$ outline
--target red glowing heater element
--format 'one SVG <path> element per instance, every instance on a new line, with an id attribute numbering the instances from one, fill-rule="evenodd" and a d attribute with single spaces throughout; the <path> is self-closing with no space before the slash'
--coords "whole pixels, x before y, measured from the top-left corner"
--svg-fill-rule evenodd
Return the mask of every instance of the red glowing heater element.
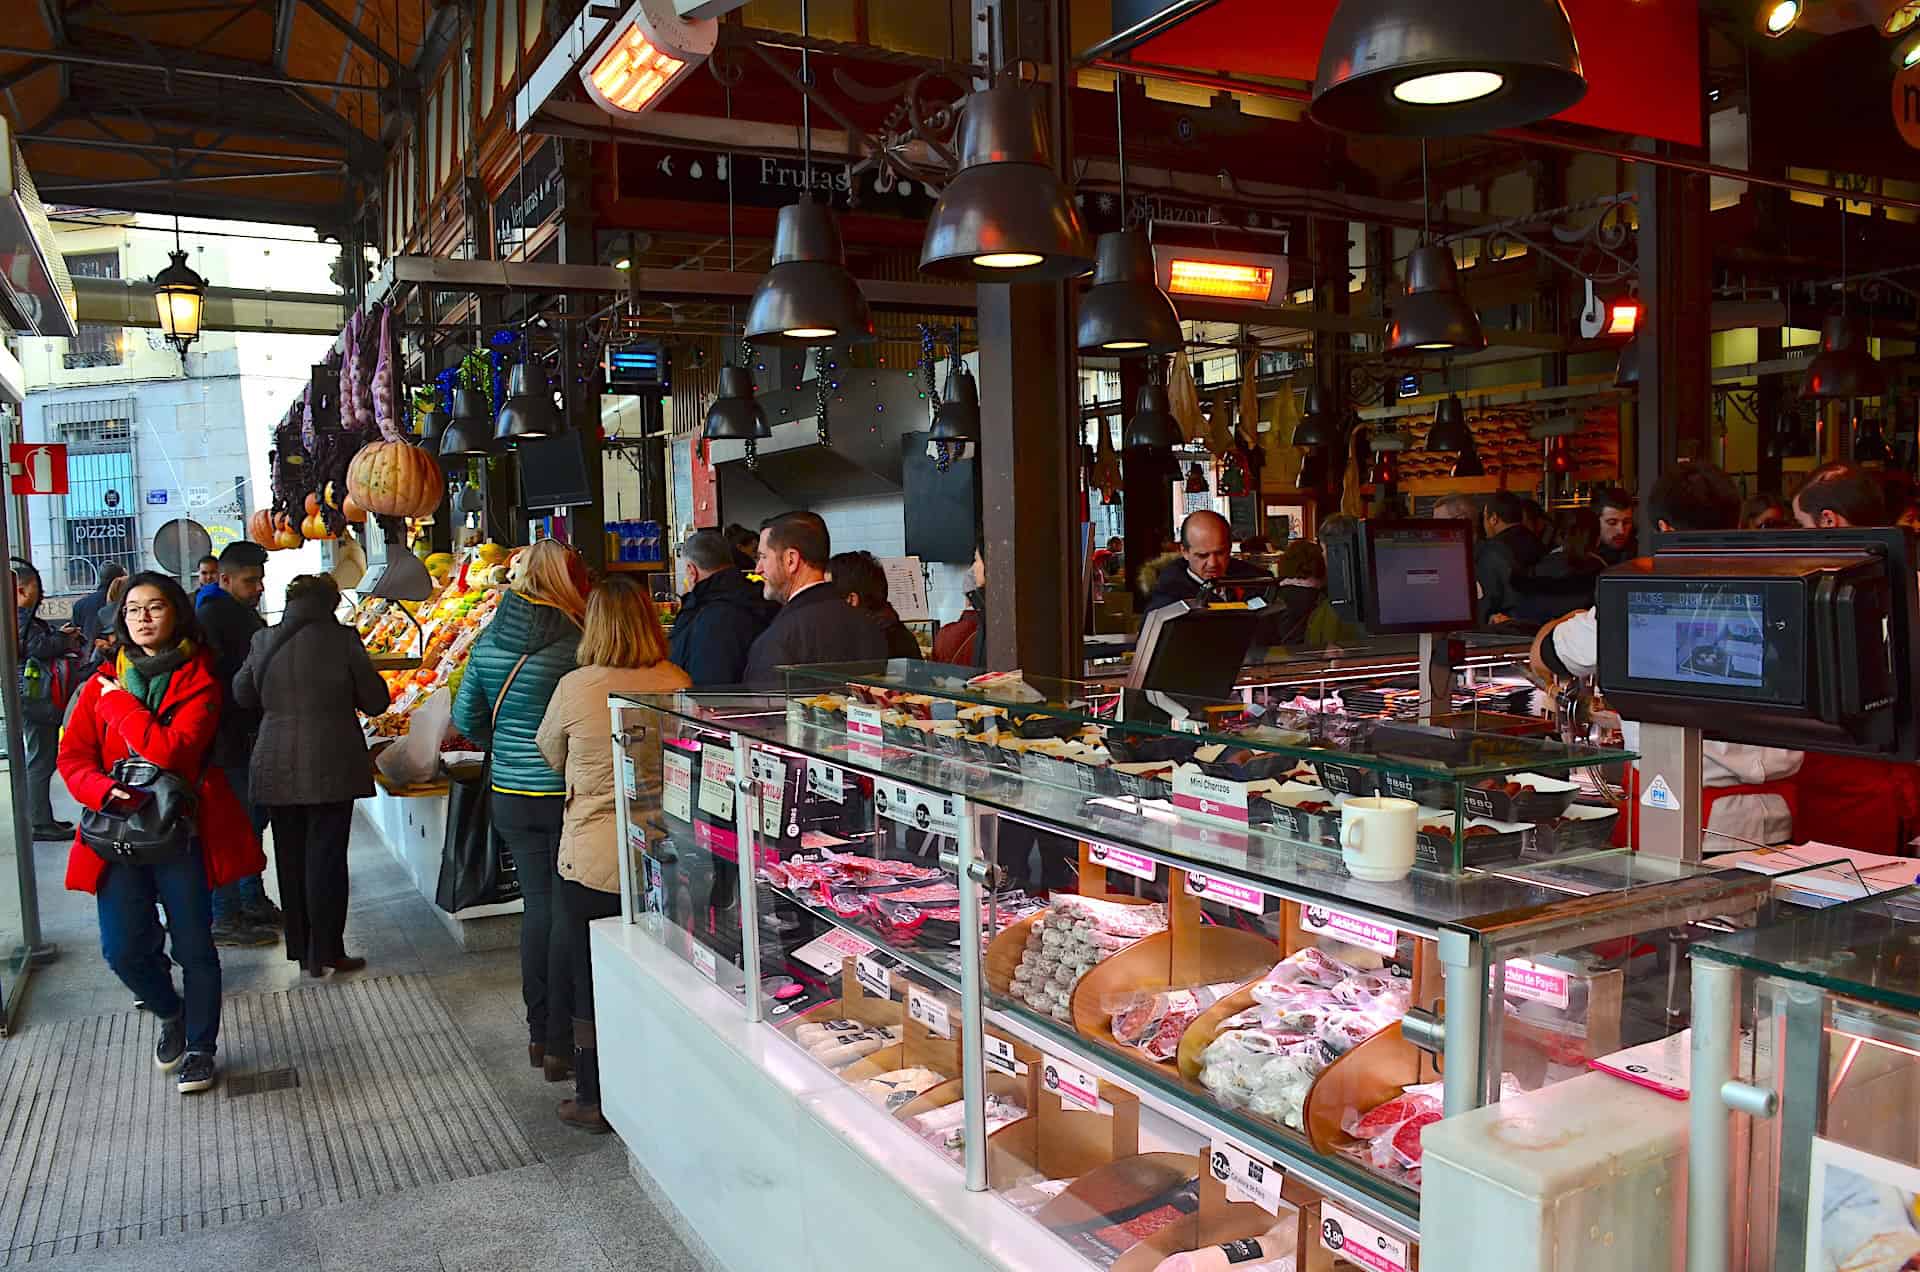
<path id="1" fill-rule="evenodd" d="M 1630 298 L 1608 302 L 1605 334 L 1612 336 L 1632 336 L 1636 331 L 1643 307 L 1639 301 Z"/>
<path id="2" fill-rule="evenodd" d="M 1264 302 L 1271 296 L 1274 274 L 1271 268 L 1205 260 L 1175 258 L 1171 261 L 1169 291 L 1178 294 Z"/>
<path id="3" fill-rule="evenodd" d="M 713 51 L 718 24 L 711 20 L 688 21 L 675 14 L 670 0 L 635 0 L 623 16 L 608 28 L 609 33 L 589 56 L 580 78 L 592 98 L 608 110 L 628 114 L 640 113 L 659 100 L 666 90 Z"/>

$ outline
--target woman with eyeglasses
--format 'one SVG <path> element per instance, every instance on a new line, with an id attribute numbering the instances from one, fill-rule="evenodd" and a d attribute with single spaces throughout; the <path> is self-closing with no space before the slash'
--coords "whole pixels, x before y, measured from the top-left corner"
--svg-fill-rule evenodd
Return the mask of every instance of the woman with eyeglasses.
<path id="1" fill-rule="evenodd" d="M 122 982 L 160 1023 L 153 1059 L 162 1072 L 176 1072 L 179 1092 L 196 1093 L 213 1087 L 221 1008 L 221 969 L 212 934 L 211 889 L 261 871 L 266 863 L 249 818 L 218 767 L 207 762 L 224 698 L 185 591 L 169 576 L 144 571 L 131 577 L 115 628 L 122 645 L 114 663 L 82 685 L 59 748 L 58 769 L 73 797 L 89 811 L 131 811 L 145 795 L 128 789 L 114 771 L 118 762 L 135 756 L 182 779 L 193 794 L 192 831 L 182 852 L 165 859 L 133 863 L 101 856 L 76 835 L 69 857 L 66 887 L 96 895 L 103 956 Z M 182 967 L 182 987 L 175 988 L 172 964 Z M 165 929 L 156 916 L 156 903 L 166 911 Z"/>

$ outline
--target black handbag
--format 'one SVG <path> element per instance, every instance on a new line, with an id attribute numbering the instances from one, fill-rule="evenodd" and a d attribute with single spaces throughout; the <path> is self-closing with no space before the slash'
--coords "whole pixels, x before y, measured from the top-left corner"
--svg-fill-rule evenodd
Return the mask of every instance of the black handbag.
<path id="1" fill-rule="evenodd" d="M 115 762 L 109 774 L 115 784 L 138 797 L 130 807 L 118 800 L 104 810 L 84 809 L 80 821 L 81 840 L 108 864 L 155 865 L 180 861 L 191 853 L 194 831 L 194 814 L 198 801 L 193 786 L 168 770 L 134 754 Z"/>
<path id="2" fill-rule="evenodd" d="M 489 808 L 491 786 L 492 750 L 491 738 L 478 780 L 451 780 L 441 866 L 434 903 L 445 912 L 453 915 L 472 906 L 515 900 L 520 894 L 510 855 L 491 831 Z M 500 707 L 528 656 L 523 655 L 506 678 L 492 713 L 492 724 L 496 725 Z"/>

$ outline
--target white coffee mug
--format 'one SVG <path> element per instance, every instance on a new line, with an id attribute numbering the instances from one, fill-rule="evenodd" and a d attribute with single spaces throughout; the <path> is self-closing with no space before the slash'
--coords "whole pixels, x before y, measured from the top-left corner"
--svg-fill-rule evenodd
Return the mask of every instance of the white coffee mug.
<path id="1" fill-rule="evenodd" d="M 1346 798 L 1341 807 L 1343 859 L 1350 873 L 1356 878 L 1369 881 L 1390 882 L 1406 878 L 1415 861 L 1417 804 L 1412 800 L 1382 796 Z"/>

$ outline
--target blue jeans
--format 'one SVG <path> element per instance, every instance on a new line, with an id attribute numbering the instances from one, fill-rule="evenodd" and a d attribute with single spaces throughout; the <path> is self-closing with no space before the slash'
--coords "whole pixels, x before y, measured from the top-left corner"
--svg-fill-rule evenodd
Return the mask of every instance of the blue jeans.
<path id="1" fill-rule="evenodd" d="M 115 974 L 147 1010 L 166 1020 L 184 1014 L 187 1049 L 211 1055 L 216 1051 L 221 1011 L 222 973 L 211 930 L 210 893 L 198 845 L 185 860 L 157 865 L 109 865 L 100 881 L 96 896 L 103 955 Z M 183 971 L 184 997 L 175 987 L 171 968 L 176 961 Z M 166 909 L 167 927 L 163 932 L 155 912 L 156 901 Z M 166 941 L 171 934 L 172 959 L 167 958 Z"/>
<path id="2" fill-rule="evenodd" d="M 217 923 L 241 917 L 245 910 L 258 907 L 266 901 L 262 876 L 257 874 L 238 880 L 212 892 L 212 920 Z M 266 810 L 250 802 L 248 764 L 221 767 L 236 796 L 247 809 L 257 836 L 267 825 Z"/>

